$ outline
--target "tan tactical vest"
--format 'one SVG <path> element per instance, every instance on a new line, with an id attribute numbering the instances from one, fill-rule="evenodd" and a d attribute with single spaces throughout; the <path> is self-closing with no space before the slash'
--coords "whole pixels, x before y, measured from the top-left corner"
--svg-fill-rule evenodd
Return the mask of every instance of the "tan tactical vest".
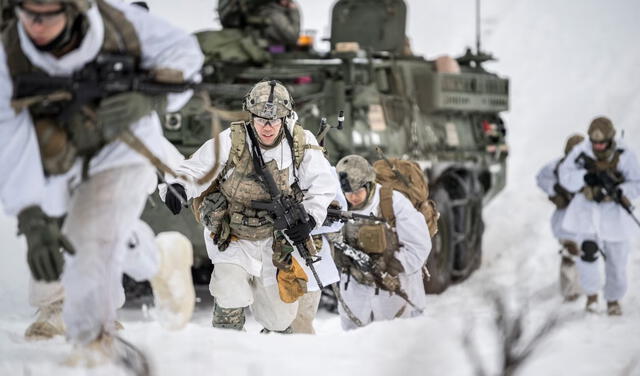
<path id="1" fill-rule="evenodd" d="M 373 259 L 382 258 L 384 261 L 385 271 L 393 276 L 396 276 L 405 270 L 402 265 L 395 257 L 395 252 L 399 251 L 400 245 L 397 234 L 395 230 L 395 222 L 391 225 L 391 218 L 387 217 L 380 206 L 382 215 L 387 221 L 387 223 L 377 223 L 373 221 L 363 220 L 348 222 L 343 226 L 344 240 L 350 246 L 368 253 Z M 380 194 L 381 202 L 384 195 L 391 195 L 392 191 L 381 190 Z M 385 197 L 391 203 L 391 197 Z M 357 273 L 352 273 L 357 278 Z"/>
<path id="2" fill-rule="evenodd" d="M 93 104 L 78 114 L 75 114 L 67 124 L 59 124 L 53 115 L 44 113 L 41 106 L 42 102 L 61 100 L 51 96 L 36 101 L 30 102 L 29 109 L 36 131 L 44 170 L 47 175 L 53 175 L 65 173 L 70 169 L 77 157 L 84 157 L 86 162 L 106 144 L 97 128 L 94 116 L 97 104 Z M 134 27 L 126 18 L 122 12 L 102 0 L 95 1 L 104 23 L 104 40 L 99 54 L 114 53 L 128 54 L 139 59 L 141 55 L 141 46 Z M 34 66 L 22 50 L 18 33 L 17 20 L 13 19 L 2 34 L 2 42 L 6 51 L 8 68 L 12 79 L 20 74 L 42 72 L 42 70 Z"/>
<path id="3" fill-rule="evenodd" d="M 587 172 L 592 173 L 596 173 L 606 171 L 608 171 L 615 181 L 618 183 L 624 182 L 624 176 L 618 169 L 618 164 L 621 156 L 624 151 L 623 149 L 617 149 L 610 160 L 600 161 L 602 160 L 595 159 L 595 167 Z M 592 201 L 596 199 L 596 195 L 595 191 L 591 186 L 585 185 L 582 190 L 582 192 L 587 199 Z M 609 195 L 607 195 L 598 200 L 606 203 L 615 199 Z"/>
<path id="4" fill-rule="evenodd" d="M 227 200 L 227 212 L 232 235 L 240 239 L 253 240 L 265 239 L 273 235 L 273 227 L 268 218 L 268 213 L 250 208 L 251 200 L 269 200 L 270 196 L 256 174 L 252 161 L 251 149 L 247 148 L 245 122 L 233 122 L 230 127 L 232 144 L 227 162 L 217 177 L 206 191 L 193 201 L 193 209 L 199 221 L 199 209 L 205 197 L 220 190 Z M 301 202 L 303 193 L 296 185 L 289 186 L 289 167 L 278 170 L 276 160 L 267 162 L 267 166 L 282 193 L 286 195 L 295 195 Z M 292 151 L 293 167 L 297 169 L 301 165 L 306 149 L 316 148 L 315 146 L 306 144 L 304 129 L 296 123 L 292 136 Z M 229 177 L 225 176 L 233 169 Z"/>

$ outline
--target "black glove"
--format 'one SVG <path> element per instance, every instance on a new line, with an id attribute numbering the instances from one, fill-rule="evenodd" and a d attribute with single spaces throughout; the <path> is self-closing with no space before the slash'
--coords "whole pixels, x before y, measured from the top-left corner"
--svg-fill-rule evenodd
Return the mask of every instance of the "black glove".
<path id="1" fill-rule="evenodd" d="M 60 226 L 57 220 L 46 215 L 39 206 L 31 206 L 21 211 L 18 217 L 18 226 L 20 234 L 24 234 L 27 240 L 27 259 L 29 267 L 34 278 L 39 281 L 42 280 L 49 282 L 57 281 L 62 273 L 64 260 L 61 252 L 63 249 L 67 251 L 71 254 L 75 254 L 75 250 L 67 238 L 61 232 Z"/>
<path id="2" fill-rule="evenodd" d="M 174 191 L 182 197 L 183 201 L 187 201 L 187 197 L 185 189 L 182 185 L 177 183 L 174 183 L 170 186 L 174 189 L 168 189 L 166 193 L 165 200 L 165 204 L 174 215 L 176 215 L 180 213 L 182 209 L 182 201 L 172 192 Z"/>
<path id="3" fill-rule="evenodd" d="M 602 185 L 602 181 L 597 173 L 590 172 L 584 175 L 584 181 L 587 185 L 592 186 L 598 186 Z"/>
<path id="4" fill-rule="evenodd" d="M 308 220 L 306 223 L 300 222 L 291 228 L 287 229 L 284 231 L 291 241 L 295 244 L 303 243 L 309 236 L 310 232 L 314 229 L 316 224 L 315 220 L 312 216 L 308 216 Z"/>

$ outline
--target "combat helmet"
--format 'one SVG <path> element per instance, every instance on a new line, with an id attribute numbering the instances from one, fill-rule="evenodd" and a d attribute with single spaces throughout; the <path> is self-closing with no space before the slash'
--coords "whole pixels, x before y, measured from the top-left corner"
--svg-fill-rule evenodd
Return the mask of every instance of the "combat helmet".
<path id="1" fill-rule="evenodd" d="M 606 117 L 596 117 L 591 123 L 588 130 L 588 135 L 592 144 L 596 144 L 607 143 L 607 147 L 603 150 L 596 150 L 594 145 L 593 151 L 596 157 L 601 160 L 609 159 L 616 147 L 616 144 L 614 139 L 616 131 L 610 119 Z"/>
<path id="2" fill-rule="evenodd" d="M 342 190 L 347 193 L 349 192 L 353 192 L 367 185 L 375 183 L 376 177 L 375 171 L 372 165 L 364 158 L 358 155 L 349 155 L 342 158 L 336 165 L 336 171 L 339 176 Z"/>
<path id="3" fill-rule="evenodd" d="M 288 117 L 293 109 L 293 101 L 286 87 L 281 83 L 275 80 L 263 80 L 255 85 L 244 98 L 243 103 L 243 109 L 255 116 L 266 119 L 272 120 Z"/>
<path id="4" fill-rule="evenodd" d="M 580 143 L 584 140 L 584 136 L 580 134 L 574 134 L 567 139 L 564 151 L 565 156 L 568 155 L 575 146 Z"/>

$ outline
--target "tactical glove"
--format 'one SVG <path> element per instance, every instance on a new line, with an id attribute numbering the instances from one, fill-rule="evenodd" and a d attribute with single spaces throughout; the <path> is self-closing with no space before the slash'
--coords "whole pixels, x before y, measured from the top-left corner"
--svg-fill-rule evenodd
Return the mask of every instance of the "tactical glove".
<path id="1" fill-rule="evenodd" d="M 584 181 L 587 185 L 592 186 L 598 186 L 602 184 L 602 182 L 598 174 L 591 172 L 590 172 L 584 175 Z"/>
<path id="2" fill-rule="evenodd" d="M 308 220 L 306 223 L 300 222 L 294 226 L 284 231 L 285 233 L 294 244 L 299 244 L 305 242 L 309 236 L 310 232 L 315 228 L 315 220 L 312 216 L 308 216 Z"/>
<path id="3" fill-rule="evenodd" d="M 75 254 L 75 250 L 65 235 L 62 234 L 59 225 L 55 219 L 47 216 L 39 206 L 31 206 L 21 211 L 18 217 L 18 223 L 19 233 L 24 234 L 27 240 L 27 259 L 29 267 L 33 276 L 37 280 L 43 280 L 48 282 L 57 281 L 62 273 L 64 260 L 61 252 L 63 249 L 71 254 Z"/>
<path id="4" fill-rule="evenodd" d="M 583 153 L 577 158 L 582 163 L 582 167 L 588 171 L 592 170 L 596 168 L 596 164 L 595 160 L 587 156 Z"/>
<path id="5" fill-rule="evenodd" d="M 166 96 L 151 96 L 135 92 L 127 92 L 108 97 L 103 99 L 100 103 L 97 113 L 98 126 L 107 142 L 115 140 L 123 131 L 127 129 L 134 123 L 153 111 L 163 112 L 166 106 Z"/>
<path id="6" fill-rule="evenodd" d="M 277 280 L 279 295 L 282 301 L 286 303 L 292 303 L 296 301 L 307 292 L 307 287 L 308 277 L 295 258 L 291 258 L 291 265 L 286 269 L 277 269 Z"/>
<path id="7" fill-rule="evenodd" d="M 186 201 L 187 197 L 185 189 L 180 183 L 174 183 L 170 186 L 174 189 L 168 189 L 165 198 L 165 204 L 174 215 L 176 215 L 180 213 L 182 209 L 182 203 L 180 199 L 174 194 L 174 191 L 181 196 L 184 201 Z"/>

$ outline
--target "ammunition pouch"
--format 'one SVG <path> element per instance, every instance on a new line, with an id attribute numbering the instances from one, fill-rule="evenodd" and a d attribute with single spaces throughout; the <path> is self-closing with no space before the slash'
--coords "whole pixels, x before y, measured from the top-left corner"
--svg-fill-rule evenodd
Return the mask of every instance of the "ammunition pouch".
<path id="1" fill-rule="evenodd" d="M 55 121 L 49 118 L 42 118 L 35 121 L 35 127 L 42 161 L 44 170 L 48 175 L 55 175 L 67 172 L 73 165 L 78 154 L 78 151 L 69 138 L 67 132 L 57 125 Z"/>
<path id="2" fill-rule="evenodd" d="M 607 195 L 601 187 L 597 186 L 585 186 L 582 190 L 583 194 L 587 200 L 596 202 L 597 203 L 614 201 L 613 197 Z"/>
<path id="3" fill-rule="evenodd" d="M 387 248 L 386 232 L 383 225 L 362 225 L 358 231 L 358 248 L 363 251 L 372 254 L 382 254 Z"/>
<path id="4" fill-rule="evenodd" d="M 241 239 L 252 240 L 261 240 L 272 236 L 274 230 L 273 228 L 272 221 L 267 211 L 260 211 L 245 207 L 242 211 L 231 212 L 229 223 L 232 233 Z"/>
<path id="5" fill-rule="evenodd" d="M 588 240 L 583 242 L 581 248 L 582 252 L 581 259 L 586 262 L 595 262 L 598 258 L 599 248 L 596 242 Z"/>

